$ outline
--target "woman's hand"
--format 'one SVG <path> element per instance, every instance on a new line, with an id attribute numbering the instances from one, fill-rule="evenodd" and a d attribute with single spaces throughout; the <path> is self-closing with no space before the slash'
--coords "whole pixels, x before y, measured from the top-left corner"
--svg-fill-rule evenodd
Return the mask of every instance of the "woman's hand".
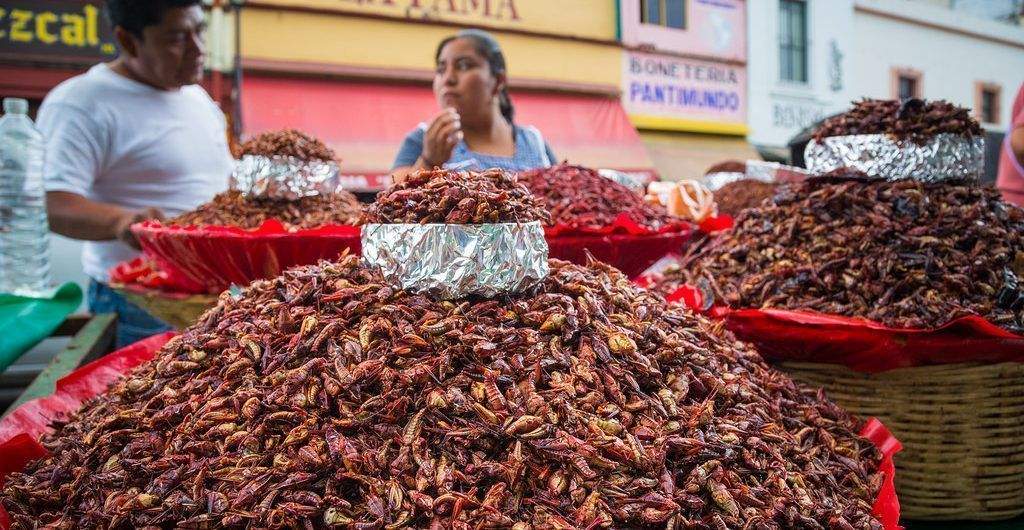
<path id="1" fill-rule="evenodd" d="M 440 167 L 449 160 L 455 147 L 463 137 L 459 115 L 454 109 L 449 107 L 443 110 L 433 119 L 425 133 L 421 158 L 426 168 Z"/>

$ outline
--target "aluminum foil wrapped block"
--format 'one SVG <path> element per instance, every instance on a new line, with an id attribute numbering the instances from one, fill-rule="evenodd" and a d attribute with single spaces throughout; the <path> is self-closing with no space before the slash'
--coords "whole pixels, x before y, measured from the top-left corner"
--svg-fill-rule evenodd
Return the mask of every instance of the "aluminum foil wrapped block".
<path id="1" fill-rule="evenodd" d="M 716 172 L 705 175 L 704 180 L 705 185 L 712 191 L 717 191 L 727 184 L 743 180 L 755 180 L 768 183 L 783 183 L 803 180 L 809 174 L 806 170 L 793 166 L 785 165 L 774 162 L 755 160 L 747 160 L 745 172 Z"/>
<path id="2" fill-rule="evenodd" d="M 643 195 L 645 190 L 644 184 L 626 173 L 612 169 L 597 169 L 600 175 L 626 187 L 639 194 Z"/>
<path id="3" fill-rule="evenodd" d="M 737 172 L 716 172 L 714 173 L 710 173 L 704 176 L 704 183 L 707 188 L 712 191 L 716 191 L 727 184 L 747 179 L 748 178 L 745 173 Z"/>
<path id="4" fill-rule="evenodd" d="M 547 242 L 540 222 L 521 223 L 505 223 L 465 225 L 453 224 L 369 224 L 362 227 L 362 257 L 367 266 L 378 268 L 386 280 L 402 289 L 426 293 L 444 299 L 455 299 L 473 295 L 488 297 L 524 291 L 538 285 L 549 273 Z"/>
<path id="5" fill-rule="evenodd" d="M 876 179 L 891 181 L 911 178 L 927 182 L 981 178 L 984 172 L 984 139 L 980 137 L 967 138 L 952 134 L 940 134 L 922 146 L 909 141 L 898 142 L 886 135 L 873 134 L 827 137 L 822 144 L 812 140 L 805 149 L 805 160 L 808 168 L 812 173 L 821 174 L 843 167 L 855 168 Z"/>
<path id="6" fill-rule="evenodd" d="M 231 187 L 240 191 L 250 197 L 283 200 L 295 200 L 299 198 L 337 192 L 341 183 L 338 166 L 332 162 L 301 160 L 297 158 L 280 156 L 270 157 L 245 155 L 235 164 L 230 183 Z"/>

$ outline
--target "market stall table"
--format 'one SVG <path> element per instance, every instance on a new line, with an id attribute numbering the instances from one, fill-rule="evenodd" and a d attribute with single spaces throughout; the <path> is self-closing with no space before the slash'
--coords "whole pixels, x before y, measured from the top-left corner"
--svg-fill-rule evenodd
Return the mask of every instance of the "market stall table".
<path id="1" fill-rule="evenodd" d="M 73 336 L 69 343 L 29 385 L 14 403 L 4 412 L 4 416 L 29 400 L 52 394 L 56 381 L 80 366 L 112 351 L 115 337 L 116 321 L 116 313 L 70 317 L 54 332 L 54 336 Z"/>

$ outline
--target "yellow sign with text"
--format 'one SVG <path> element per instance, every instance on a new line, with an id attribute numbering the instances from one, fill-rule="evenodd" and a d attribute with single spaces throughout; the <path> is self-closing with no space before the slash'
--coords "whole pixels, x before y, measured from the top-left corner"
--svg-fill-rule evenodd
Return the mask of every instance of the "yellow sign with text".
<path id="1" fill-rule="evenodd" d="M 249 9 L 242 16 L 241 47 L 243 56 L 248 59 L 297 63 L 346 65 L 350 66 L 432 72 L 434 67 L 434 50 L 439 42 L 453 33 L 452 28 L 436 25 L 403 24 L 391 19 L 359 19 L 348 17 L 330 17 L 304 12 L 277 12 Z M 613 90 L 620 86 L 620 49 L 616 47 L 531 35 L 497 34 L 498 39 L 508 62 L 510 75 L 514 81 L 536 80 L 606 86 Z"/>
<path id="2" fill-rule="evenodd" d="M 513 29 L 560 36 L 578 37 L 610 41 L 616 39 L 616 0 L 559 0 L 555 2 L 548 0 L 259 0 L 251 3 L 288 7 L 320 9 L 333 11 L 383 16 L 418 21 L 431 21 L 498 29 Z"/>
<path id="3" fill-rule="evenodd" d="M 42 2 L 34 1 L 8 1 L 0 5 L 0 53 L 17 54 L 76 56 L 86 58 L 108 57 L 116 54 L 112 32 L 101 16 L 100 4 L 65 1 Z"/>

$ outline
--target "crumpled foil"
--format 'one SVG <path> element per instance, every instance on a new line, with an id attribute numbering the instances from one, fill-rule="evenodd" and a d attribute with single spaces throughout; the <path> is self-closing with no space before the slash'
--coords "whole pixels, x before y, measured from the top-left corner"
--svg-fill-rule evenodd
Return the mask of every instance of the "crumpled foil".
<path id="1" fill-rule="evenodd" d="M 803 180 L 809 174 L 805 169 L 773 162 L 754 160 L 747 160 L 745 173 L 735 172 L 718 172 L 705 175 L 704 184 L 712 191 L 716 191 L 727 184 L 741 180 L 755 180 L 768 183 L 778 182 L 783 183 Z"/>
<path id="2" fill-rule="evenodd" d="M 247 197 L 283 200 L 296 200 L 300 198 L 336 192 L 341 186 L 338 166 L 334 162 L 306 161 L 292 157 L 276 156 L 271 158 L 262 156 L 244 155 L 235 165 L 230 182 L 231 188 L 239 190 Z"/>
<path id="3" fill-rule="evenodd" d="M 812 139 L 805 149 L 805 159 L 808 170 L 816 174 L 824 173 L 843 167 L 855 168 L 877 179 L 891 181 L 911 178 L 926 182 L 965 179 L 980 179 L 984 172 L 984 138 L 978 137 L 968 139 L 958 135 L 945 133 L 938 135 L 922 146 L 909 141 L 898 142 L 888 136 L 879 134 L 838 136 L 825 138 L 823 145 Z"/>
<path id="4" fill-rule="evenodd" d="M 388 282 L 405 290 L 421 292 L 443 299 L 456 299 L 471 295 L 490 297 L 524 291 L 537 285 L 549 275 L 548 247 L 540 221 L 521 224 L 507 223 L 465 225 L 453 224 L 367 224 L 362 227 L 362 255 L 364 263 L 379 270 Z"/>
<path id="5" fill-rule="evenodd" d="M 645 188 L 644 184 L 626 173 L 612 169 L 599 169 L 598 172 L 600 175 L 626 187 L 639 194 L 644 194 Z"/>
<path id="6" fill-rule="evenodd" d="M 716 172 L 705 175 L 703 181 L 705 185 L 709 190 L 714 191 L 718 190 L 727 184 L 738 181 L 748 179 L 747 175 L 745 173 L 735 172 Z"/>

